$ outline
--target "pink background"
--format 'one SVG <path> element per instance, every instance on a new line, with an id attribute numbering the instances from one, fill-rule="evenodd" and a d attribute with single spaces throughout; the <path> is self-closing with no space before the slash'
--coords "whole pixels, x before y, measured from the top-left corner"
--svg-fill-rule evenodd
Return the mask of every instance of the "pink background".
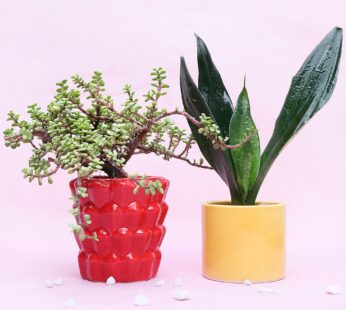
<path id="1" fill-rule="evenodd" d="M 162 247 L 163 259 L 158 278 L 167 280 L 165 288 L 154 287 L 155 280 L 144 283 L 120 284 L 112 287 L 80 280 L 76 259 L 77 245 L 65 225 L 73 219 L 68 213 L 70 206 L 68 185 L 69 176 L 63 173 L 56 176 L 54 186 L 38 187 L 23 180 L 20 170 L 25 166 L 30 150 L 25 147 L 19 151 L 12 151 L 0 145 L 1 166 L 0 187 L 1 198 L 0 217 L 0 309 L 62 309 L 65 299 L 75 297 L 79 309 L 130 309 L 135 295 L 142 293 L 152 298 L 152 309 L 193 309 L 228 308 L 259 309 L 328 308 L 345 309 L 346 303 L 346 215 L 345 189 L 346 75 L 345 61 L 342 61 L 335 93 L 328 104 L 285 150 L 273 167 L 264 184 L 259 196 L 260 200 L 280 201 L 287 204 L 287 279 L 267 285 L 278 290 L 280 295 L 264 295 L 256 292 L 257 287 L 213 282 L 201 277 L 201 248 L 200 205 L 204 201 L 229 198 L 227 189 L 215 173 L 190 167 L 180 162 L 168 163 L 153 157 L 139 157 L 130 162 L 128 171 L 164 176 L 172 181 L 168 197 L 170 209 L 166 224 L 168 232 Z M 234 102 L 241 89 L 245 72 L 252 108 L 253 116 L 260 131 L 262 150 L 266 144 L 290 84 L 290 80 L 313 47 L 335 26 L 346 27 L 346 4 L 344 0 L 314 1 L 278 1 L 272 0 L 250 1 L 118 1 L 64 0 L 8 1 L 0 0 L 0 86 L 0 131 L 6 127 L 6 113 L 11 109 L 24 113 L 26 105 L 36 102 L 44 106 L 52 99 L 56 82 L 77 73 L 88 78 L 95 69 L 103 72 L 110 93 L 121 103 L 121 88 L 126 83 L 132 83 L 139 94 L 145 93 L 149 84 L 149 73 L 152 67 L 163 66 L 168 69 L 169 94 L 161 104 L 171 108 L 181 105 L 178 79 L 180 55 L 184 55 L 192 73 L 197 79 L 194 31 L 206 41 Z M 172 282 L 177 275 L 183 278 L 184 286 L 193 296 L 192 300 L 179 303 L 172 299 Z M 43 279 L 65 278 L 65 286 L 50 289 L 44 288 Z M 345 291 L 339 296 L 325 295 L 324 288 L 329 284 L 339 284 Z M 185 120 L 177 120 L 185 127 Z M 196 148 L 194 155 L 200 156 Z"/>

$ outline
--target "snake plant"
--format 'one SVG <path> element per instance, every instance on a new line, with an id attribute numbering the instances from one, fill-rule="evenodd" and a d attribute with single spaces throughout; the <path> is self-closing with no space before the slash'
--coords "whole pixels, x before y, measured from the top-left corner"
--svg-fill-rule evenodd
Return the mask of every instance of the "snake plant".
<path id="1" fill-rule="evenodd" d="M 336 27 L 326 35 L 310 54 L 292 80 L 290 87 L 281 111 L 276 121 L 273 135 L 261 155 L 258 132 L 251 115 L 249 99 L 245 84 L 234 107 L 220 75 L 203 40 L 196 35 L 197 43 L 199 76 L 197 87 L 189 73 L 184 58 L 181 59 L 180 83 L 183 105 L 187 113 L 198 119 L 203 115 L 210 117 L 218 126 L 225 140 L 230 145 L 240 143 L 249 132 L 253 132 L 251 138 L 238 149 L 215 149 L 211 141 L 199 133 L 197 128 L 191 121 L 189 124 L 195 139 L 204 157 L 219 175 L 229 188 L 233 204 L 244 205 L 254 205 L 260 188 L 271 166 L 279 154 L 287 144 L 310 119 L 325 105 L 332 95 L 336 82 L 342 46 L 342 29 Z"/>

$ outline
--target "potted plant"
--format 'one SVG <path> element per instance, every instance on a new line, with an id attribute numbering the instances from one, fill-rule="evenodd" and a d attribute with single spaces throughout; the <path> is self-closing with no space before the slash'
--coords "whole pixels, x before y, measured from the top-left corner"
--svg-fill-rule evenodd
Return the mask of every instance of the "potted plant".
<path id="1" fill-rule="evenodd" d="M 203 160 L 190 160 L 189 152 L 194 142 L 193 136 L 178 127 L 169 117 L 174 114 L 190 118 L 198 128 L 203 128 L 207 131 L 216 126 L 213 122 L 196 121 L 187 113 L 177 109 L 170 111 L 158 107 L 158 102 L 169 86 L 165 83 L 166 71 L 161 68 L 153 69 L 151 89 L 144 95 L 147 106 L 141 105 L 130 85 L 124 86 L 124 92 L 127 98 L 123 104 L 116 105 L 112 97 L 105 94 L 105 85 L 101 72 L 95 72 L 89 82 L 77 75 L 72 77 L 72 88 L 66 80 L 59 82 L 54 100 L 43 110 L 37 104 L 29 105 L 28 110 L 29 120 L 22 120 L 18 114 L 11 111 L 7 117 L 12 126 L 4 131 L 5 145 L 15 150 L 23 144 L 31 145 L 32 151 L 28 168 L 23 169 L 24 177 L 30 181 L 37 180 L 40 186 L 46 179 L 51 185 L 53 176 L 61 169 L 78 176 L 69 183 L 72 193 L 73 206 L 70 212 L 75 218 L 77 224 L 69 224 L 80 248 L 78 259 L 81 276 L 85 279 L 93 281 L 106 281 L 110 276 L 119 282 L 126 282 L 150 279 L 156 275 L 161 259 L 160 245 L 165 234 L 163 223 L 168 209 L 165 198 L 170 182 L 162 177 L 128 175 L 124 167 L 133 156 L 152 153 L 162 157 L 166 160 L 177 159 L 196 167 L 211 168 L 203 164 Z M 217 140 L 217 144 L 222 148 L 225 144 L 217 131 L 209 137 Z"/>
<path id="2" fill-rule="evenodd" d="M 284 278 L 285 272 L 285 206 L 281 203 L 256 201 L 257 194 L 267 173 L 280 152 L 295 135 L 326 103 L 332 94 L 336 81 L 342 45 L 342 29 L 334 28 L 314 49 L 294 77 L 282 109 L 277 119 L 272 137 L 261 156 L 259 137 L 251 115 L 249 99 L 245 84 L 238 98 L 235 108 L 204 42 L 197 36 L 199 78 L 197 87 L 192 79 L 182 57 L 180 79 L 182 98 L 185 111 L 195 119 L 208 118 L 218 125 L 221 137 L 230 144 L 236 144 L 252 131 L 252 137 L 238 149 L 221 148 L 205 137 L 209 134 L 202 128 L 197 128 L 193 122 L 189 121 L 192 132 L 204 157 L 220 176 L 229 188 L 232 200 L 207 202 L 203 204 L 203 275 L 210 279 L 233 282 L 242 282 L 247 279 L 253 282 L 265 282 L 278 280 Z"/>

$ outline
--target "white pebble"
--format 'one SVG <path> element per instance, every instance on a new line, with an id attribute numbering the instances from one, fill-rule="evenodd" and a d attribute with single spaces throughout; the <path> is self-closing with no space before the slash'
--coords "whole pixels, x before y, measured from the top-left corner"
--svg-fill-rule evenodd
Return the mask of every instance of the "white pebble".
<path id="1" fill-rule="evenodd" d="M 64 283 L 62 278 L 60 277 L 58 278 L 56 278 L 54 282 L 56 284 L 54 285 L 60 286 L 64 284 L 62 283 Z"/>
<path id="2" fill-rule="evenodd" d="M 174 286 L 177 287 L 183 286 L 182 285 L 182 279 L 179 277 L 177 277 L 174 282 Z"/>
<path id="3" fill-rule="evenodd" d="M 338 285 L 331 285 L 325 288 L 327 294 L 335 295 L 339 295 L 341 293 L 340 288 Z"/>
<path id="4" fill-rule="evenodd" d="M 74 299 L 73 298 L 69 298 L 68 301 L 67 299 L 64 305 L 65 308 L 74 308 L 76 307 L 76 303 Z"/>
<path id="5" fill-rule="evenodd" d="M 44 283 L 45 281 L 45 285 L 47 288 L 51 288 L 55 285 L 54 284 L 53 282 L 49 280 L 45 280 Z"/>
<path id="6" fill-rule="evenodd" d="M 273 289 L 265 287 L 259 287 L 257 290 L 258 293 L 270 293 L 277 294 L 277 292 Z"/>
<path id="7" fill-rule="evenodd" d="M 177 290 L 173 296 L 173 298 L 179 301 L 183 301 L 192 299 L 191 298 L 191 294 L 187 291 L 183 290 Z"/>
<path id="8" fill-rule="evenodd" d="M 116 282 L 115 278 L 111 276 L 107 278 L 109 279 L 106 280 L 106 284 L 109 286 L 114 285 Z"/>
<path id="9" fill-rule="evenodd" d="M 139 295 L 135 298 L 134 303 L 134 305 L 139 306 L 149 306 L 150 304 L 150 300 L 147 296 L 143 295 Z"/>
<path id="10" fill-rule="evenodd" d="M 157 282 L 156 280 L 155 286 L 158 287 L 164 287 L 165 285 L 165 281 L 163 280 L 158 280 Z"/>
<path id="11" fill-rule="evenodd" d="M 247 286 L 248 286 L 252 285 L 252 281 L 248 279 L 247 279 L 242 283 Z"/>

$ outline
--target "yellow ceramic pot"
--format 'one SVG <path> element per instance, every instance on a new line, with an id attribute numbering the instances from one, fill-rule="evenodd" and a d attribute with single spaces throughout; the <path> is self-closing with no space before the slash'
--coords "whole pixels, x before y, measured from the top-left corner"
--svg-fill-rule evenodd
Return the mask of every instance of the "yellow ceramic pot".
<path id="1" fill-rule="evenodd" d="M 203 275 L 207 278 L 214 280 L 229 282 L 237 282 L 241 283 L 248 279 L 254 283 L 263 282 L 269 282 L 283 279 L 285 275 L 285 205 L 278 203 L 258 203 L 253 206 L 242 206 L 230 205 L 229 201 L 216 201 L 203 204 Z"/>

